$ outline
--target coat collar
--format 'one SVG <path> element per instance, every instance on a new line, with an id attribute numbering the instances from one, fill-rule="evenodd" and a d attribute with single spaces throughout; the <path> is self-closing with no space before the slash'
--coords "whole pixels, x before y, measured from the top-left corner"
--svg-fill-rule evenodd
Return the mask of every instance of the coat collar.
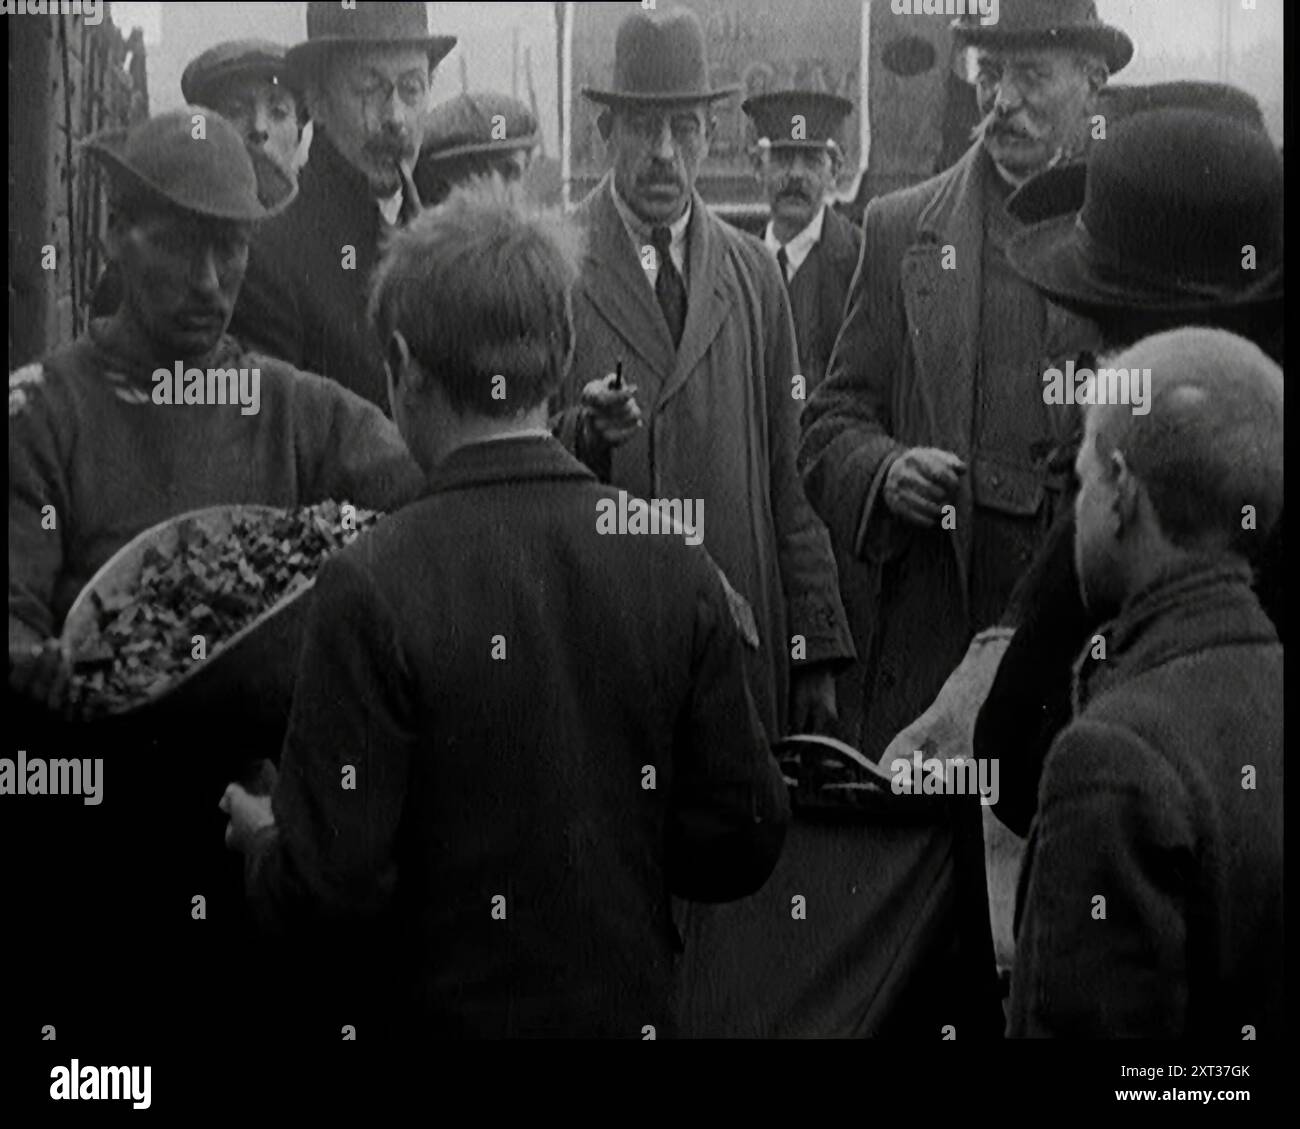
<path id="1" fill-rule="evenodd" d="M 827 206 L 824 225 L 820 246 L 831 262 L 837 265 L 845 265 L 855 270 L 860 252 L 860 242 L 856 239 L 852 223 L 832 207 Z"/>
<path id="2" fill-rule="evenodd" d="M 379 205 L 367 177 L 348 162 L 333 144 L 325 131 L 317 127 L 314 133 L 307 162 L 301 169 L 299 195 L 348 213 L 360 213 L 364 210 L 378 231 L 381 219 Z"/>
<path id="3" fill-rule="evenodd" d="M 728 280 L 726 236 L 698 193 L 694 195 L 688 237 L 689 252 L 688 311 L 680 347 L 674 350 L 667 324 L 613 201 L 610 172 L 579 206 L 578 214 L 589 233 L 583 291 L 602 318 L 658 378 L 659 393 L 649 410 L 658 411 L 686 382 L 724 324 L 734 299 Z M 611 369 L 616 358 L 608 358 Z"/>
<path id="4" fill-rule="evenodd" d="M 1113 686 L 1169 662 L 1213 648 L 1233 645 L 1277 643 L 1277 633 L 1252 591 L 1250 566 L 1228 558 L 1193 557 L 1162 574 L 1127 600 L 1118 615 L 1096 631 L 1106 641 L 1105 659 L 1094 658 L 1091 641 L 1075 665 L 1075 713 Z"/>
<path id="5" fill-rule="evenodd" d="M 426 495 L 445 493 L 479 486 L 543 479 L 567 479 L 597 481 L 593 473 L 573 456 L 553 437 L 530 437 L 473 444 L 456 449 L 429 474 Z"/>

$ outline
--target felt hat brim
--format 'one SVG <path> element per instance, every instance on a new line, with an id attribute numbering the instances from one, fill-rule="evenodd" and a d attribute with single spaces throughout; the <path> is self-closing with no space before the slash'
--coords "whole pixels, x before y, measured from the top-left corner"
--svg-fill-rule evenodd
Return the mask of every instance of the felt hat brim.
<path id="1" fill-rule="evenodd" d="M 994 25 L 987 26 L 971 25 L 960 20 L 953 23 L 955 43 L 960 47 L 1000 47 L 1014 49 L 1052 48 L 1077 49 L 1095 52 L 1103 57 L 1112 76 L 1123 69 L 1132 59 L 1134 52 L 1133 42 L 1122 30 L 1108 25 L 1087 26 L 1008 31 Z"/>
<path id="2" fill-rule="evenodd" d="M 259 222 L 281 213 L 297 195 L 297 183 L 265 154 L 250 155 L 257 180 L 259 200 L 249 203 L 205 199 L 196 195 L 181 195 L 157 183 L 123 157 L 122 151 L 130 131 L 126 128 L 100 133 L 82 143 L 82 151 L 98 160 L 112 175 L 149 192 L 183 211 L 202 217 L 239 222 Z M 261 200 L 273 200 L 269 207 Z"/>
<path id="3" fill-rule="evenodd" d="M 738 85 L 701 92 L 639 92 L 633 93 L 603 90 L 584 86 L 581 91 L 583 96 L 596 103 L 611 106 L 622 106 L 639 104 L 686 105 L 702 102 L 711 102 L 733 97 L 742 90 Z"/>
<path id="4" fill-rule="evenodd" d="M 1007 255 L 1013 269 L 1056 302 L 1078 312 L 1141 311 L 1166 314 L 1182 312 L 1192 315 L 1218 310 L 1247 309 L 1283 301 L 1283 267 L 1270 270 L 1250 287 L 1240 288 L 1171 277 L 1158 279 L 1124 267 L 1123 262 L 1101 263 L 1085 249 L 1076 214 L 1072 213 L 1045 221 L 1016 234 L 1008 244 Z"/>

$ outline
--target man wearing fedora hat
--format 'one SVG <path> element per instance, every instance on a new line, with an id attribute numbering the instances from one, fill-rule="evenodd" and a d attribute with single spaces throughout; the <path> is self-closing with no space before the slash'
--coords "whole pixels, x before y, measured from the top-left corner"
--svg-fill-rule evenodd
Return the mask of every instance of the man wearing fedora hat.
<path id="1" fill-rule="evenodd" d="M 455 37 L 430 35 L 425 4 L 375 1 L 356 5 L 316 2 L 307 4 L 307 40 L 287 51 L 286 61 L 294 82 L 305 92 L 314 134 L 295 204 L 259 231 L 231 331 L 249 343 L 300 368 L 319 373 L 386 409 L 386 389 L 381 356 L 366 321 L 366 285 L 377 260 L 382 233 L 417 213 L 421 204 L 411 176 L 421 144 L 433 70 L 455 45 Z"/>
<path id="2" fill-rule="evenodd" d="M 89 140 L 85 151 L 108 175 L 108 250 L 122 280 L 123 298 L 111 317 L 92 320 L 86 333 L 9 376 L 9 690 L 23 731 L 41 748 L 96 733 L 59 727 L 72 695 L 59 637 L 72 601 L 101 566 L 135 535 L 182 512 L 220 504 L 257 504 L 288 508 L 336 499 L 379 510 L 394 510 L 418 495 L 424 481 L 394 425 L 378 409 L 327 380 L 246 350 L 226 330 L 244 273 L 252 228 L 273 213 L 259 200 L 252 158 L 237 129 L 221 116 L 192 105 Z M 146 966 L 157 945 L 185 944 L 193 960 L 233 969 L 232 933 L 243 900 L 225 859 L 205 845 L 201 813 L 230 748 L 212 749 L 215 736 L 184 727 L 140 734 L 140 744 L 173 743 L 187 755 L 167 758 L 167 770 L 139 744 L 105 764 L 118 789 L 109 824 L 97 824 L 94 864 L 114 877 L 79 896 L 73 925 L 52 908 L 56 934 L 78 937 L 85 920 L 96 921 L 98 951 L 124 996 L 104 1005 L 106 1015 L 133 1009 L 154 971 Z M 181 922 L 166 909 L 167 857 L 174 857 L 207 901 L 213 929 L 176 938 Z M 71 872 L 87 868 L 84 835 L 71 835 L 62 861 Z M 119 880 L 126 877 L 143 895 L 132 915 L 122 919 Z M 184 398 L 170 396 L 176 372 L 184 373 Z M 63 847 L 49 846 L 52 867 Z"/>
<path id="3" fill-rule="evenodd" d="M 872 201 L 865 216 L 862 258 L 828 376 L 804 410 L 800 463 L 808 496 L 840 543 L 872 569 L 877 598 L 863 618 L 867 670 L 861 745 L 874 758 L 932 699 L 977 632 L 995 622 L 1051 521 L 1056 483 L 1045 458 L 1068 435 L 1073 418 L 1043 403 L 1041 373 L 1054 359 L 1074 356 L 1094 340 L 1087 321 L 1052 306 L 1007 264 L 1005 246 L 1020 225 L 1003 211 L 1012 187 L 1084 143 L 1098 90 L 1133 53 L 1128 37 L 1099 21 L 1090 0 L 1007 0 L 993 26 L 972 15 L 954 21 L 956 41 L 973 52 L 982 121 L 976 143 L 955 166 L 932 180 Z"/>
<path id="4" fill-rule="evenodd" d="M 771 733 L 783 732 L 792 713 L 795 728 L 828 723 L 834 711 L 832 670 L 851 653 L 826 532 L 808 508 L 792 467 L 798 406 L 791 394 L 796 365 L 789 301 L 775 264 L 759 241 L 723 223 L 709 211 L 694 188 L 711 133 L 710 105 L 736 92 L 710 86 L 702 27 L 692 12 L 634 12 L 618 28 L 612 89 L 584 89 L 584 94 L 603 108 L 598 124 L 612 152 L 613 169 L 577 210 L 589 242 L 575 298 L 578 347 L 560 399 L 559 435 L 614 484 L 639 497 L 702 497 L 712 514 L 707 547 L 758 616 L 764 656 L 754 671 L 756 696 Z M 613 387 L 617 362 L 626 363 L 622 388 Z M 795 671 L 789 670 L 794 635 Z"/>
<path id="5" fill-rule="evenodd" d="M 540 140 L 540 130 L 535 116 L 528 106 L 514 98 L 493 92 L 463 93 L 438 106 L 430 113 L 425 130 L 425 139 L 413 178 L 425 207 L 437 205 L 456 187 L 475 177 L 495 174 L 508 183 L 521 179 L 527 170 Z"/>
<path id="6" fill-rule="evenodd" d="M 710 513 L 705 546 L 755 613 L 762 647 L 746 653 L 753 692 L 769 736 L 831 726 L 834 719 L 834 673 L 852 655 L 827 534 L 806 504 L 793 465 L 799 403 L 794 397 L 798 365 L 789 300 L 776 263 L 759 240 L 726 224 L 711 213 L 694 187 L 713 129 L 709 106 L 735 92 L 710 84 L 702 27 L 690 12 L 635 12 L 618 27 L 612 87 L 583 92 L 603 108 L 598 125 L 611 150 L 613 168 L 577 210 L 589 242 L 574 299 L 576 355 L 559 399 L 558 435 L 613 485 L 642 498 L 701 499 Z M 751 1007 L 738 950 L 766 944 L 770 918 L 750 900 L 735 911 L 700 907 L 687 913 L 681 1027 L 688 1034 L 771 1034 L 780 1029 L 775 1006 Z"/>

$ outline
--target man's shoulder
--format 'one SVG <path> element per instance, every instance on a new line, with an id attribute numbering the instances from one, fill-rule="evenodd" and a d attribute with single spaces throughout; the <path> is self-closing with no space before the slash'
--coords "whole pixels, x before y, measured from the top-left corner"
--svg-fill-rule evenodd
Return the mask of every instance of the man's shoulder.
<path id="1" fill-rule="evenodd" d="M 864 217 L 864 227 L 874 224 L 893 230 L 910 232 L 915 230 L 922 215 L 942 196 L 951 191 L 957 181 L 966 175 L 966 157 L 952 166 L 923 181 L 879 195 L 869 201 Z"/>
<path id="2" fill-rule="evenodd" d="M 45 356 L 21 366 L 9 373 L 9 414 L 11 421 L 28 414 L 42 403 L 57 416 L 69 411 L 65 402 L 77 399 L 78 393 L 87 387 L 88 382 L 98 378 L 94 361 L 94 348 L 85 335 L 49 351 Z"/>

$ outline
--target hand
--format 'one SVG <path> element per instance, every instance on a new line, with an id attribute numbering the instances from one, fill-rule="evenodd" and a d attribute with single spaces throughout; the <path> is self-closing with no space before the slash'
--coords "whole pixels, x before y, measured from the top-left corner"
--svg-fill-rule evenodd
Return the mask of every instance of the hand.
<path id="1" fill-rule="evenodd" d="M 240 784 L 231 782 L 227 787 L 219 804 L 219 809 L 230 817 L 225 833 L 225 843 L 228 849 L 237 850 L 246 854 L 251 851 L 256 834 L 266 827 L 275 825 L 270 795 L 251 796 Z"/>
<path id="2" fill-rule="evenodd" d="M 939 521 L 942 506 L 956 495 L 966 465 L 955 454 L 934 448 L 911 448 L 898 457 L 888 471 L 883 491 L 885 503 L 892 513 L 911 524 L 922 527 L 932 527 Z"/>
<path id="3" fill-rule="evenodd" d="M 59 640 L 50 639 L 29 647 L 11 648 L 9 655 L 9 686 L 11 691 L 57 715 L 68 718 L 76 713 L 77 696 L 74 692 L 70 668 Z"/>
<path id="4" fill-rule="evenodd" d="M 624 443 L 644 425 L 641 412 L 634 395 L 637 387 L 626 383 L 620 388 L 612 387 L 616 375 L 610 373 L 603 379 L 589 382 L 582 391 L 581 400 L 584 411 L 584 425 L 591 440 L 608 448 L 614 448 Z"/>
<path id="5" fill-rule="evenodd" d="M 824 666 L 797 669 L 792 677 L 790 726 L 792 733 L 800 733 L 829 735 L 838 715 L 835 679 L 830 670 Z"/>

